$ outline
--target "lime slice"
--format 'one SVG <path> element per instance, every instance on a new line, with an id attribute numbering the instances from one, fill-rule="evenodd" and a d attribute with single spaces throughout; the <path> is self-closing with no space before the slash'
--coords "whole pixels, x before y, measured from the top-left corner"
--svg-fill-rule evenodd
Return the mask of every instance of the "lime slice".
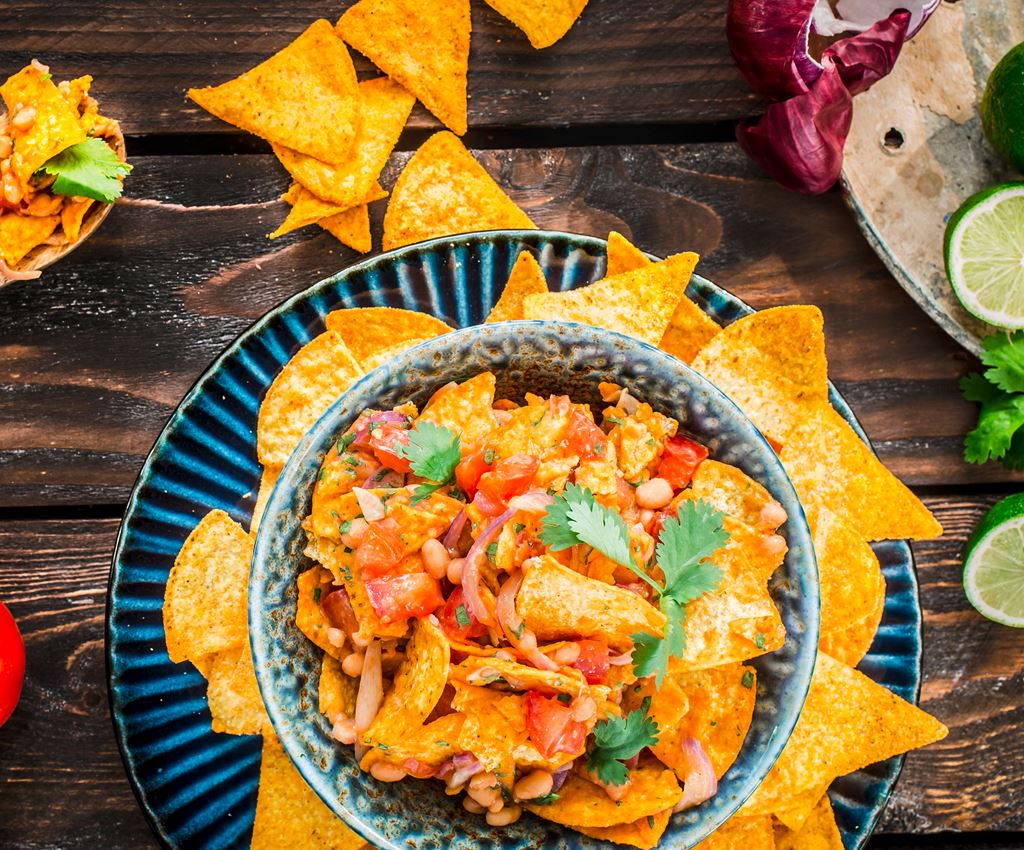
<path id="1" fill-rule="evenodd" d="M 963 581 L 967 599 L 986 618 L 1008 626 L 1024 627 L 1024 494 L 1018 494 L 1004 499 L 992 507 L 979 524 L 966 547 Z"/>
<path id="2" fill-rule="evenodd" d="M 1000 327 L 1011 329 L 1024 328 L 1024 183 L 1006 183 L 987 189 L 969 198 L 950 219 L 945 233 L 945 258 L 947 274 L 957 297 L 966 310 L 981 320 Z"/>

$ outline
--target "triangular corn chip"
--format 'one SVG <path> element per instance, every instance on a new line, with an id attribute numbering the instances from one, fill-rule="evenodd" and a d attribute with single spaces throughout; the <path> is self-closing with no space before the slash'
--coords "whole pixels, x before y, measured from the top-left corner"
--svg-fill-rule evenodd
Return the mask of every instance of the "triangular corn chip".
<path id="1" fill-rule="evenodd" d="M 611 231 L 608 236 L 606 277 L 610 277 L 644 267 L 652 262 L 642 251 L 626 239 L 623 235 L 616 231 Z"/>
<path id="2" fill-rule="evenodd" d="M 372 355 L 361 361 L 361 365 L 366 372 L 376 368 L 392 358 L 423 342 L 427 341 L 431 338 L 415 338 L 403 341 L 387 348 L 376 351 Z"/>
<path id="3" fill-rule="evenodd" d="M 18 263 L 33 249 L 49 238 L 61 221 L 60 216 L 29 216 L 8 212 L 0 214 L 0 256 L 12 267 Z"/>
<path id="4" fill-rule="evenodd" d="M 338 164 L 332 165 L 280 145 L 274 145 L 275 154 L 294 179 L 319 198 L 345 208 L 366 202 L 401 133 L 415 100 L 407 90 L 387 77 L 381 77 L 359 83 L 363 109 L 361 125 L 354 144 L 346 159 Z"/>
<path id="5" fill-rule="evenodd" d="M 295 625 L 307 638 L 325 652 L 341 661 L 348 653 L 342 647 L 336 646 L 329 641 L 328 631 L 332 626 L 321 606 L 321 600 L 334 590 L 332 572 L 319 566 L 314 566 L 299 574 L 296 579 L 297 595 L 297 605 L 295 619 Z"/>
<path id="6" fill-rule="evenodd" d="M 361 204 L 320 220 L 317 222 L 320 227 L 328 232 L 345 245 L 360 253 L 365 253 L 371 250 L 372 246 L 368 206 Z"/>
<path id="7" fill-rule="evenodd" d="M 395 184 L 384 220 L 383 246 L 386 250 L 436 237 L 483 230 L 513 228 L 533 228 L 533 223 L 474 158 L 457 137 L 447 132 L 440 132 L 428 139 L 408 162 Z"/>
<path id="8" fill-rule="evenodd" d="M 86 214 L 94 202 L 92 198 L 86 198 L 76 201 L 66 199 L 61 209 L 61 226 L 68 244 L 72 244 L 78 240 L 80 234 L 82 223 Z"/>
<path id="9" fill-rule="evenodd" d="M 776 836 L 776 850 L 845 850 L 828 795 L 822 795 L 818 803 L 797 832 L 784 827 Z"/>
<path id="10" fill-rule="evenodd" d="M 630 822 L 608 827 L 589 827 L 577 826 L 571 827 L 585 835 L 605 841 L 637 847 L 641 850 L 651 850 L 657 846 L 667 826 L 672 813 L 670 808 L 659 813 Z"/>
<path id="11" fill-rule="evenodd" d="M 269 234 L 269 239 L 275 239 L 296 229 L 349 214 L 350 218 L 341 221 L 341 225 L 351 225 L 352 221 L 359 222 L 358 216 L 364 217 L 368 236 L 369 226 L 367 204 L 385 197 L 387 193 L 378 183 L 374 182 L 369 193 L 356 206 L 346 207 L 321 199 L 299 183 L 293 183 L 281 199 L 292 206 L 287 217 L 275 231 Z M 360 212 L 352 213 L 351 210 L 361 210 Z"/>
<path id="12" fill-rule="evenodd" d="M 342 163 L 346 160 L 356 138 L 361 120 L 361 101 L 350 54 L 327 20 L 316 21 L 298 38 L 269 59 L 235 79 L 216 87 L 188 90 L 189 97 L 212 114 L 273 143 L 284 146 L 332 164 Z"/>
<path id="13" fill-rule="evenodd" d="M 343 14 L 336 29 L 347 43 L 366 56 L 388 76 L 409 90 L 445 125 L 461 136 L 467 130 L 467 97 L 466 88 L 471 26 L 469 0 L 361 0 Z"/>
<path id="14" fill-rule="evenodd" d="M 486 323 L 516 320 L 523 319 L 523 305 L 527 295 L 547 293 L 548 289 L 545 277 L 534 256 L 528 251 L 524 250 L 519 254 L 512 271 L 499 299 L 486 319 Z"/>
<path id="15" fill-rule="evenodd" d="M 451 328 L 442 321 L 429 314 L 401 309 L 385 307 L 372 307 L 337 310 L 328 314 L 325 321 L 327 328 L 338 332 L 356 360 L 368 371 L 366 361 L 376 356 L 378 352 L 408 341 L 408 345 L 449 332 Z"/>
<path id="16" fill-rule="evenodd" d="M 676 255 L 643 268 L 604 279 L 581 289 L 527 296 L 524 306 L 524 318 L 578 322 L 604 328 L 635 337 L 655 345 L 659 343 L 698 259 L 697 255 L 690 252 Z"/>
<path id="17" fill-rule="evenodd" d="M 483 372 L 458 385 L 448 385 L 439 389 L 426 404 L 417 421 L 427 421 L 446 428 L 460 435 L 463 445 L 471 446 L 494 429 L 496 422 L 492 410 L 494 400 L 496 380 L 492 372 Z"/>
<path id="18" fill-rule="evenodd" d="M 546 48 L 557 42 L 568 32 L 587 4 L 588 0 L 485 0 L 490 6 L 513 23 L 526 34 L 532 46 L 538 49 Z"/>
<path id="19" fill-rule="evenodd" d="M 861 673 L 819 652 L 808 696 L 796 727 L 779 759 L 762 784 L 740 811 L 744 814 L 765 814 L 784 807 L 793 795 L 829 783 L 833 779 L 904 752 L 943 739 L 948 731 L 945 725 Z"/>
<path id="20" fill-rule="evenodd" d="M 250 522 L 250 534 L 256 535 L 268 501 L 282 468 L 278 466 L 268 466 L 263 469 L 259 488 Z"/>
<path id="21" fill-rule="evenodd" d="M 804 825 L 827 790 L 827 784 L 789 796 L 785 801 L 785 808 L 776 809 L 771 813 L 780 826 L 792 832 L 798 832 Z"/>
<path id="22" fill-rule="evenodd" d="M 315 338 L 298 351 L 280 372 L 268 390 L 259 410 L 257 429 L 257 448 L 260 461 L 267 466 L 283 466 L 306 432 L 337 398 L 362 375 L 362 371 L 337 332 L 328 331 Z"/>
<path id="23" fill-rule="evenodd" d="M 209 676 L 208 699 L 213 731 L 237 735 L 258 734 L 263 727 L 270 725 L 262 700 L 256 679 L 248 639 L 240 647 L 217 654 Z"/>
<path id="24" fill-rule="evenodd" d="M 247 590 L 253 542 L 251 537 L 223 511 L 215 510 L 208 513 L 190 533 L 177 556 L 166 585 L 163 618 L 169 656 L 175 664 L 186 659 L 197 660 L 214 653 L 236 648 L 248 641 Z"/>
<path id="25" fill-rule="evenodd" d="M 773 827 L 771 818 L 767 816 L 753 817 L 744 817 L 734 816 L 721 826 L 704 841 L 696 845 L 692 850 L 775 850 Z"/>
<path id="26" fill-rule="evenodd" d="M 333 723 L 336 716 L 354 717 L 359 680 L 344 673 L 340 661 L 328 654 L 324 654 L 318 686 L 318 710 Z"/>

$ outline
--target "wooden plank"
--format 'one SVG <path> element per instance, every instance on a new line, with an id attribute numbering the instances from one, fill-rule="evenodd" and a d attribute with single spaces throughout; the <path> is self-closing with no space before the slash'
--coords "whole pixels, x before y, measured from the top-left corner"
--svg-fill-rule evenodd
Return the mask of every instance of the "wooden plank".
<path id="1" fill-rule="evenodd" d="M 82 849 L 103 845 L 111 850 L 151 846 L 146 827 L 125 780 L 107 716 L 103 654 L 103 614 L 109 556 L 118 524 L 110 519 L 0 522 L 0 593 L 23 629 L 28 655 L 28 674 L 22 702 L 0 735 L 0 846 L 13 850 Z M 929 834 L 952 830 L 1022 832 L 1018 840 L 986 845 L 991 850 L 1024 846 L 1024 790 L 1018 780 L 1024 753 L 1024 632 L 998 626 L 982 619 L 967 605 L 959 585 L 960 551 L 967 535 L 992 499 L 937 497 L 927 499 L 948 532 L 941 540 L 916 546 L 926 621 L 924 707 L 949 724 L 948 740 L 910 755 L 879 832 Z M 879 847 L 942 846 L 938 838 L 915 845 L 882 835 Z"/>
<path id="2" fill-rule="evenodd" d="M 520 31 L 482 2 L 472 3 L 473 30 L 469 80 L 469 119 L 471 127 L 598 125 L 650 123 L 657 124 L 735 119 L 759 110 L 761 102 L 736 70 L 725 41 L 724 14 L 728 0 L 591 0 L 580 21 L 560 43 L 543 51 L 534 50 Z M 184 99 L 187 88 L 218 84 L 249 69 L 287 44 L 317 17 L 335 21 L 353 1 L 297 0 L 288 3 L 266 0 L 241 4 L 217 0 L 190 0 L 162 5 L 140 0 L 91 4 L 62 4 L 58 15 L 46 0 L 24 0 L 14 14 L 0 15 L 0 68 L 13 72 L 34 56 L 49 64 L 59 79 L 92 73 L 105 112 L 119 119 L 128 134 L 222 132 L 234 130 Z M 437 126 L 436 119 L 417 107 L 412 126 Z M 356 63 L 362 77 L 377 73 L 361 55 Z"/>

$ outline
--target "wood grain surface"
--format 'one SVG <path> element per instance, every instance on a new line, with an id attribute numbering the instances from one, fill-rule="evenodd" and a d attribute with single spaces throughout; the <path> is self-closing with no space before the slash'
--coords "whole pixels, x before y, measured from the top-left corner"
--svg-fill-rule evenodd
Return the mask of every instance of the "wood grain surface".
<path id="1" fill-rule="evenodd" d="M 286 214 L 277 196 L 288 186 L 285 172 L 269 157 L 253 156 L 166 156 L 137 158 L 126 195 L 96 237 L 39 281 L 10 286 L 0 292 L 0 505 L 123 504 L 143 459 L 170 413 L 197 377 L 235 336 L 276 303 L 356 260 L 355 254 L 314 226 L 273 242 L 264 237 Z M 955 383 L 973 362 L 916 308 L 864 243 L 837 193 L 809 199 L 790 194 L 761 176 L 734 144 L 484 151 L 480 158 L 541 227 L 604 235 L 612 228 L 634 235 L 643 247 L 659 255 L 690 248 L 703 254 L 699 271 L 757 307 L 810 302 L 825 311 L 830 373 L 857 413 L 886 463 L 912 486 L 941 486 L 1012 480 L 998 464 L 972 467 L 961 462 L 961 436 L 971 427 L 974 408 L 960 399 Z M 396 154 L 383 179 L 389 187 L 407 154 Z M 377 246 L 385 201 L 372 206 Z"/>
<path id="2" fill-rule="evenodd" d="M 106 704 L 103 647 L 103 614 L 109 558 L 117 528 L 116 519 L 0 522 L 0 591 L 23 630 L 29 659 L 23 699 L 9 723 L 0 730 L 0 846 L 12 850 L 83 850 L 100 846 L 110 850 L 156 846 L 125 779 L 112 735 Z M 1024 632 L 994 625 L 967 608 L 960 590 L 960 550 L 967 535 L 991 499 L 944 496 L 926 500 L 948 531 L 940 541 L 916 545 L 925 621 L 923 706 L 948 724 L 951 733 L 945 741 L 911 755 L 871 848 L 964 847 L 967 843 L 941 834 L 956 831 L 1000 832 L 989 843 L 969 844 L 977 850 L 1005 850 L 1022 846 L 1007 833 L 1024 830 L 1019 768 L 1024 758 Z M 915 832 L 924 844 L 895 834 Z"/>

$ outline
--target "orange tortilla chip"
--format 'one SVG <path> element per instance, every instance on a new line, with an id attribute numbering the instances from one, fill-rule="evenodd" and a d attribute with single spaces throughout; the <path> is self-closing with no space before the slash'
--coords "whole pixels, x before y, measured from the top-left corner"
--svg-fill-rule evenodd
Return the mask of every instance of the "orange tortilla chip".
<path id="1" fill-rule="evenodd" d="M 386 516 L 394 519 L 402 530 L 402 539 L 405 545 L 405 555 L 411 555 L 419 551 L 426 540 L 440 538 L 448 528 L 457 515 L 464 509 L 465 503 L 451 497 L 440 491 L 435 491 L 425 498 L 420 499 L 414 506 L 411 502 L 415 487 L 411 486 L 392 493 L 386 504 Z"/>
<path id="2" fill-rule="evenodd" d="M 638 248 L 630 242 L 621 234 L 616 231 L 611 231 L 608 236 L 606 277 L 611 277 L 650 265 L 652 261 Z"/>
<path id="3" fill-rule="evenodd" d="M 795 794 L 827 785 L 835 778 L 909 750 L 941 740 L 949 731 L 939 721 L 857 671 L 819 652 L 808 696 L 798 723 L 781 756 L 762 784 L 741 810 L 745 814 L 763 814 L 784 808 Z"/>
<path id="4" fill-rule="evenodd" d="M 527 744 L 524 701 L 522 696 L 454 682 L 455 691 L 452 706 L 466 717 L 458 738 L 458 749 L 472 753 L 487 771 L 493 772 L 504 787 L 511 787 L 515 780 L 516 752 L 518 748 Z M 569 760 L 579 754 L 568 754 Z"/>
<path id="5" fill-rule="evenodd" d="M 640 269 L 604 279 L 580 289 L 527 296 L 524 303 L 524 318 L 578 322 L 608 329 L 640 339 L 655 345 L 659 343 L 698 259 L 695 253 L 683 253 Z"/>
<path id="6" fill-rule="evenodd" d="M 822 796 L 826 795 L 827 785 L 819 788 L 813 788 L 792 796 L 785 801 L 786 808 L 775 810 L 772 814 L 781 826 L 793 832 L 798 832 L 810 816 Z"/>
<path id="7" fill-rule="evenodd" d="M 798 831 L 785 828 L 776 836 L 776 850 L 843 850 L 844 847 L 828 795 L 822 795 L 818 803 Z"/>
<path id="8" fill-rule="evenodd" d="M 188 536 L 175 560 L 167 581 L 163 611 L 163 619 L 169 656 L 175 664 L 186 659 L 197 660 L 214 653 L 237 648 L 248 642 L 247 590 L 253 543 L 252 538 L 222 510 L 215 510 L 208 513 Z"/>
<path id="9" fill-rule="evenodd" d="M 645 850 L 651 850 L 656 847 L 666 829 L 672 813 L 670 808 L 662 812 L 644 817 L 632 822 L 608 827 L 588 827 L 578 826 L 570 827 L 588 836 L 613 843 L 628 845 Z"/>
<path id="10" fill-rule="evenodd" d="M 263 746 L 255 820 L 250 850 L 280 850 L 285 847 L 294 850 L 327 850 L 367 850 L 366 841 L 349 829 L 320 799 L 306 783 L 283 750 L 272 729 L 268 727 L 263 730 Z"/>
<path id="11" fill-rule="evenodd" d="M 768 490 L 737 467 L 707 459 L 699 465 L 692 479 L 693 498 L 709 502 L 713 507 L 738 521 L 755 528 L 763 528 L 765 524 L 761 516 L 762 510 L 768 505 L 776 501 Z"/>
<path id="12" fill-rule="evenodd" d="M 318 221 L 319 226 L 348 247 L 360 253 L 368 253 L 372 248 L 372 238 L 370 228 L 369 213 L 367 204 L 363 204 Z"/>
<path id="13" fill-rule="evenodd" d="M 648 677 L 624 692 L 622 703 L 623 713 L 634 711 L 642 705 L 643 700 L 649 697 L 651 700 L 647 714 L 657 723 L 659 731 L 659 745 L 666 740 L 666 735 L 670 735 L 672 730 L 676 729 L 689 709 L 688 697 L 673 678 L 669 677 L 664 679 L 660 688 L 656 687 L 654 677 Z M 650 750 L 667 766 L 674 767 L 674 763 L 667 762 L 655 746 Z"/>
<path id="14" fill-rule="evenodd" d="M 293 183 L 281 198 L 292 206 L 285 220 L 275 231 L 267 235 L 271 239 L 275 239 L 292 231 L 316 223 L 333 222 L 352 227 L 353 223 L 365 218 L 365 231 L 369 233 L 369 224 L 367 204 L 385 197 L 387 194 L 378 183 L 372 183 L 369 193 L 353 206 L 345 206 L 323 200 L 298 183 Z"/>
<path id="15" fill-rule="evenodd" d="M 460 384 L 450 384 L 439 389 L 426 404 L 417 421 L 427 421 L 446 428 L 461 436 L 462 445 L 469 446 L 489 434 L 497 426 L 492 411 L 496 382 L 495 376 L 489 372 L 483 372 Z"/>
<path id="16" fill-rule="evenodd" d="M 363 368 L 367 373 L 382 365 L 392 358 L 402 353 L 419 344 L 427 341 L 433 337 L 425 337 L 406 340 L 383 349 L 379 350 L 361 362 Z"/>
<path id="17" fill-rule="evenodd" d="M 216 654 L 209 676 L 208 701 L 212 719 L 211 728 L 215 732 L 239 735 L 258 734 L 261 729 L 270 725 L 257 684 L 249 644 L 246 639 L 241 647 Z"/>
<path id="18" fill-rule="evenodd" d="M 415 97 L 397 83 L 385 76 L 358 83 L 362 102 L 362 120 L 356 140 L 345 160 L 338 164 L 331 164 L 279 145 L 274 145 L 274 153 L 296 182 L 324 201 L 347 208 L 366 202 L 404 127 L 415 101 Z"/>
<path id="19" fill-rule="evenodd" d="M 448 714 L 414 730 L 404 732 L 402 738 L 389 745 L 387 751 L 373 749 L 367 752 L 360 763 L 361 770 L 368 771 L 373 764 L 380 761 L 401 765 L 405 760 L 411 758 L 430 766 L 439 766 L 461 750 L 457 743 L 466 718 L 461 714 Z"/>
<path id="20" fill-rule="evenodd" d="M 72 244 L 78 241 L 83 220 L 94 201 L 88 198 L 80 200 L 66 199 L 60 212 L 62 229 L 68 243 Z"/>
<path id="21" fill-rule="evenodd" d="M 513 23 L 526 34 L 532 46 L 538 49 L 549 47 L 558 41 L 568 32 L 587 4 L 588 0 L 485 0 L 490 6 Z"/>
<path id="22" fill-rule="evenodd" d="M 740 817 L 734 816 L 720 827 L 705 840 L 697 845 L 693 850 L 775 850 L 773 825 L 770 817 Z"/>
<path id="23" fill-rule="evenodd" d="M 254 537 L 257 532 L 270 496 L 282 468 L 278 466 L 264 466 L 250 524 L 250 532 Z"/>
<path id="24" fill-rule="evenodd" d="M 348 653 L 344 650 L 330 643 L 326 631 L 331 625 L 320 606 L 321 600 L 333 590 L 333 576 L 330 571 L 319 566 L 315 566 L 300 574 L 296 580 L 298 592 L 296 619 L 296 625 L 307 638 L 330 655 L 341 661 Z"/>
<path id="25" fill-rule="evenodd" d="M 545 277 L 537 261 L 529 251 L 524 250 L 518 256 L 512 271 L 499 299 L 487 317 L 484 323 L 519 320 L 524 317 L 523 312 L 524 300 L 529 295 L 546 293 L 548 289 Z"/>
<path id="26" fill-rule="evenodd" d="M 361 100 L 351 56 L 327 20 L 314 21 L 298 38 L 269 59 L 235 79 L 216 87 L 188 90 L 189 97 L 203 108 L 221 119 L 270 141 L 331 164 L 345 163 L 356 139 L 361 120 Z"/>
<path id="27" fill-rule="evenodd" d="M 473 655 L 458 664 L 453 664 L 449 672 L 449 680 L 481 688 L 502 678 L 514 691 L 538 690 L 548 694 L 566 693 L 574 697 L 590 692 L 597 699 L 608 699 L 607 687 L 589 685 L 582 673 L 574 669 L 542 670 L 510 660 L 494 657 L 484 657 Z"/>
<path id="28" fill-rule="evenodd" d="M 452 330 L 446 323 L 428 314 L 403 309 L 384 307 L 340 309 L 329 313 L 326 318 L 327 328 L 338 332 L 356 360 L 368 371 L 367 361 L 384 351 L 403 344 L 410 347 L 419 342 L 448 332 Z"/>
<path id="29" fill-rule="evenodd" d="M 641 631 L 660 636 L 665 624 L 664 614 L 632 591 L 584 576 L 561 564 L 549 554 L 525 561 L 523 565 L 524 578 L 516 599 L 516 608 L 528 628 L 542 641 L 590 637 L 604 639 L 620 651 L 632 646 L 632 635 Z"/>
<path id="30" fill-rule="evenodd" d="M 441 236 L 493 229 L 531 228 L 535 225 L 476 160 L 457 137 L 447 132 L 439 132 L 428 139 L 410 159 L 395 184 L 384 220 L 383 246 L 386 250 Z"/>
<path id="31" fill-rule="evenodd" d="M 60 216 L 29 216 L 9 212 L 0 214 L 0 256 L 13 268 L 32 250 L 49 238 L 61 221 Z"/>
<path id="32" fill-rule="evenodd" d="M 329 654 L 324 654 L 318 686 L 318 710 L 333 723 L 336 716 L 354 717 L 359 680 L 344 673 L 339 660 Z"/>
<path id="33" fill-rule="evenodd" d="M 267 466 L 283 466 L 306 432 L 337 398 L 362 376 L 362 371 L 337 332 L 327 331 L 313 339 L 296 353 L 277 376 L 268 390 L 259 410 L 257 430 L 257 448 L 260 461 Z"/>
<path id="34" fill-rule="evenodd" d="M 343 14 L 337 25 L 337 32 L 348 44 L 366 56 L 389 77 L 409 90 L 443 123 L 461 136 L 467 131 L 467 99 L 466 86 L 471 26 L 469 0 L 361 0 Z"/>

